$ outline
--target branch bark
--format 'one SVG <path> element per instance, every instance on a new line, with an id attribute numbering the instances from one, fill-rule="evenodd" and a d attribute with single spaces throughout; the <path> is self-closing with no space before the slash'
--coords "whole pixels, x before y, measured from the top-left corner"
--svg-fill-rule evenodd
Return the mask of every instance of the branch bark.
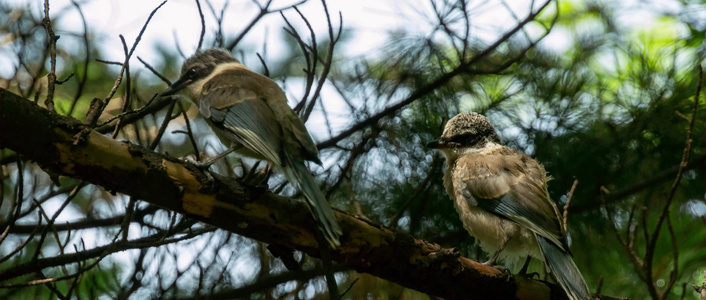
<path id="1" fill-rule="evenodd" d="M 0 89 L 0 148 L 8 148 L 37 163 L 44 169 L 99 185 L 109 191 L 122 193 L 182 214 L 234 233 L 268 243 L 283 245 L 318 258 L 319 252 L 315 236 L 315 225 L 305 204 L 301 201 L 276 195 L 259 188 L 242 185 L 236 180 L 211 173 L 213 180 L 197 169 L 178 160 L 133 144 L 114 140 L 88 128 L 77 120 L 48 111 L 8 91 Z M 449 299 L 567 299 L 559 286 L 508 274 L 460 256 L 457 251 L 439 246 L 358 218 L 336 210 L 336 215 L 344 231 L 339 248 L 332 251 L 332 259 L 357 271 L 371 274 L 423 292 Z M 0 271 L 0 282 L 20 275 L 8 274 Z"/>

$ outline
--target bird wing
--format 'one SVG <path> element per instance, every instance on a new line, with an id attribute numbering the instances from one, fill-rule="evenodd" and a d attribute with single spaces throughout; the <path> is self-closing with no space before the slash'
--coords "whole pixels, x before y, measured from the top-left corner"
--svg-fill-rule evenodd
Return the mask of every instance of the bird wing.
<path id="1" fill-rule="evenodd" d="M 318 149 L 312 138 L 301 120 L 290 108 L 289 113 L 286 113 L 286 117 L 291 125 L 291 129 L 294 135 L 298 141 L 305 151 L 306 159 L 321 164 L 321 162 L 318 156 Z"/>
<path id="2" fill-rule="evenodd" d="M 461 157 L 457 160 L 454 171 L 454 191 L 457 198 L 462 197 L 471 205 L 476 206 L 501 217 L 515 222 L 546 238 L 568 252 L 563 231 L 559 222 L 559 215 L 556 207 L 549 197 L 546 188 L 546 175 L 544 170 L 536 161 L 521 153 L 503 147 L 498 151 L 487 153 L 468 154 Z"/>
<path id="3" fill-rule="evenodd" d="M 303 159 L 309 160 L 321 164 L 318 154 L 318 150 L 313 140 L 303 122 L 288 105 L 286 96 L 279 86 L 269 78 L 259 74 L 250 77 L 256 79 L 255 84 L 260 87 L 264 94 L 268 94 L 268 103 L 278 121 L 283 125 L 282 129 L 284 135 L 295 137 L 285 141 L 285 147 L 291 150 Z"/>
<path id="4" fill-rule="evenodd" d="M 225 86 L 219 88 L 211 89 L 200 97 L 199 110 L 202 115 L 210 120 L 227 138 L 244 146 L 268 160 L 278 165 L 283 164 L 280 155 L 282 135 L 280 127 L 272 111 L 264 100 L 260 99 L 254 91 L 241 87 Z"/>

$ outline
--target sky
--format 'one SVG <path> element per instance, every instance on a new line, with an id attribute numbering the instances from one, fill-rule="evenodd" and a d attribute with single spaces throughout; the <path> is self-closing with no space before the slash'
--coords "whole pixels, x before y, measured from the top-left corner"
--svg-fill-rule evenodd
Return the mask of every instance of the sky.
<path id="1" fill-rule="evenodd" d="M 344 29 L 355 32 L 352 42 L 336 50 L 347 56 L 370 55 L 387 42 L 388 32 L 401 29 L 425 33 L 430 30 L 430 24 L 424 20 L 424 16 L 430 16 L 430 4 L 423 0 L 395 1 L 356 0 L 352 1 L 328 1 L 328 7 L 335 24 L 338 19 L 338 12 L 342 12 Z M 124 55 L 118 34 L 123 34 L 129 46 L 133 43 L 149 14 L 162 1 L 150 0 L 122 0 L 118 1 L 79 1 L 88 23 L 92 43 L 96 43 L 104 52 L 107 60 L 120 60 Z M 136 55 L 148 61 L 159 61 L 153 48 L 157 45 L 172 47 L 179 46 L 188 55 L 196 49 L 201 28 L 200 20 L 195 0 L 170 0 L 155 14 L 136 50 Z M 483 1 L 477 3 L 471 2 L 477 14 L 473 16 L 474 35 L 487 41 L 499 34 L 497 33 L 515 24 L 511 16 L 499 1 Z M 267 55 L 276 56 L 286 46 L 281 42 L 284 24 L 279 14 L 272 14 L 264 17 L 245 38 L 243 44 L 262 50 L 263 43 L 267 43 Z M 213 0 L 212 5 L 218 13 L 224 5 L 228 5 L 224 19 L 224 32 L 231 37 L 240 32 L 259 11 L 252 1 L 235 1 Z M 82 34 L 81 19 L 69 0 L 50 0 L 50 15 L 53 19 L 56 34 Z M 299 7 L 319 36 L 326 34 L 326 25 L 321 2 L 310 0 Z M 6 0 L 11 6 L 28 8 L 40 15 L 44 1 Z M 205 2 L 201 0 L 206 22 L 207 41 L 216 27 L 215 19 Z M 522 17 L 528 8 L 530 1 L 508 1 L 515 12 Z M 60 39 L 57 46 L 66 50 L 81 45 L 70 39 Z M 302 30 L 304 24 L 297 18 L 295 10 L 288 10 L 284 14 L 295 22 L 295 27 Z M 279 0 L 272 4 L 272 8 L 287 7 L 299 1 Z M 0 58 L 0 65 L 7 62 Z"/>
<path id="2" fill-rule="evenodd" d="M 338 15 L 340 11 L 343 21 L 343 30 L 351 35 L 350 40 L 336 48 L 337 54 L 344 57 L 372 58 L 389 43 L 390 31 L 403 30 L 426 36 L 433 30 L 431 6 L 426 0 L 358 0 L 354 1 L 326 1 L 335 28 L 339 28 Z M 87 1 L 79 1 L 89 27 L 89 38 L 92 45 L 99 48 L 103 60 L 124 61 L 123 47 L 118 35 L 124 35 L 128 47 L 132 46 L 149 15 L 162 1 L 154 0 Z M 170 0 L 154 14 L 131 59 L 131 71 L 145 71 L 137 56 L 154 66 L 161 66 L 164 60 L 155 49 L 160 46 L 166 48 L 179 48 L 188 56 L 196 50 L 201 29 L 201 23 L 195 0 Z M 265 16 L 245 37 L 238 47 L 249 51 L 238 58 L 255 70 L 260 70 L 260 64 L 256 54 L 261 54 L 266 62 L 275 61 L 290 50 L 283 40 L 285 22 L 278 13 Z M 476 38 L 490 42 L 516 23 L 508 8 L 521 18 L 527 14 L 531 1 L 509 1 L 508 6 L 502 5 L 500 1 L 471 1 L 472 21 L 472 35 Z M 51 0 L 50 11 L 56 35 L 64 36 L 57 41 L 57 48 L 77 53 L 83 43 L 79 37 L 83 31 L 83 26 L 79 13 L 70 0 Z M 212 5 L 217 14 L 227 4 L 223 25 L 226 37 L 233 37 L 240 33 L 259 11 L 253 0 L 226 1 L 212 0 Z M 348 126 L 349 114 L 344 103 L 330 85 L 321 92 L 335 132 Z M 310 0 L 298 6 L 311 24 L 320 40 L 327 35 L 327 28 L 321 0 Z M 292 78 L 284 88 L 290 99 L 290 105 L 294 106 L 304 93 L 304 82 Z M 206 22 L 206 41 L 212 41 L 217 27 L 216 19 L 204 0 L 201 2 Z M 15 0 L 6 0 L 9 5 L 30 10 L 40 17 L 43 13 L 43 1 Z M 12 55 L 0 55 L 0 78 L 9 78 L 17 65 Z M 293 9 L 284 12 L 300 33 L 306 33 L 306 27 Z M 307 125 L 311 128 L 325 128 L 325 121 L 318 108 Z M 289 0 L 277 0 L 271 5 L 272 9 L 287 7 L 300 2 Z M 559 48 L 566 46 L 568 40 L 559 34 L 550 45 Z M 313 130 L 312 135 L 319 141 L 328 138 L 327 132 Z M 58 78 L 64 78 L 71 71 L 63 70 L 60 59 L 57 64 Z M 0 49 L 13 46 L 11 44 L 0 45 Z"/>

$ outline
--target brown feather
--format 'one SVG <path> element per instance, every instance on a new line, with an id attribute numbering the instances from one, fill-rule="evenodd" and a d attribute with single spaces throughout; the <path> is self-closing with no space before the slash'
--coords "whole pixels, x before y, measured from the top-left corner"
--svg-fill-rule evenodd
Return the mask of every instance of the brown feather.
<path id="1" fill-rule="evenodd" d="M 286 96 L 279 86 L 271 79 L 255 72 L 240 64 L 231 64 L 228 69 L 222 71 L 211 78 L 202 86 L 200 99 L 207 94 L 222 91 L 233 91 L 233 89 L 223 89 L 228 87 L 237 89 L 237 95 L 230 94 L 229 97 L 212 97 L 218 101 L 209 103 L 210 107 L 220 109 L 246 101 L 264 101 L 274 114 L 277 124 L 284 125 L 281 129 L 284 136 L 294 136 L 296 139 L 283 139 L 284 146 L 296 157 L 320 163 L 318 156 L 318 150 L 302 121 L 288 105 Z"/>
<path id="2" fill-rule="evenodd" d="M 527 210 L 531 216 L 517 216 L 524 225 L 542 235 L 560 244 L 565 244 L 563 231 L 558 221 L 559 217 L 558 210 L 549 197 L 546 189 L 547 177 L 544 168 L 534 160 L 523 153 L 506 147 L 498 147 L 491 150 L 463 155 L 458 158 L 454 166 L 454 177 L 458 179 L 454 187 L 454 193 L 457 198 L 469 194 L 475 199 L 472 201 L 494 201 L 508 194 L 518 206 Z M 541 217 L 533 220 L 523 221 L 522 218 L 531 218 L 532 215 Z"/>

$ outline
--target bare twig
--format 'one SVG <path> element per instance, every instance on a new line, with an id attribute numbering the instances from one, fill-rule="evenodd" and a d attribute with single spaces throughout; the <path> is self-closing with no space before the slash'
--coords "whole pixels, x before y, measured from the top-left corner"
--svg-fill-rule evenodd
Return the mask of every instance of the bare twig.
<path id="1" fill-rule="evenodd" d="M 125 62 L 123 65 L 125 72 L 126 77 L 125 92 L 125 97 L 124 95 L 119 115 L 126 113 L 127 108 L 130 104 L 130 96 L 131 92 L 130 88 L 131 82 L 130 76 L 131 76 L 129 64 L 129 60 L 127 46 L 124 37 L 120 34 L 120 39 L 123 46 L 124 53 L 125 57 Z M 112 138 L 116 138 L 122 126 L 122 117 L 123 116 L 119 117 L 112 134 Z"/>
<path id="2" fill-rule="evenodd" d="M 404 99 L 396 104 L 390 106 L 341 132 L 337 135 L 317 144 L 319 149 L 323 149 L 332 147 L 342 140 L 348 137 L 362 129 L 366 128 L 378 122 L 382 119 L 394 113 L 426 95 L 431 93 L 447 83 L 458 75 L 465 73 L 470 73 L 475 74 L 488 72 L 486 71 L 477 71 L 469 70 L 470 67 L 491 53 L 516 33 L 521 30 L 524 26 L 535 19 L 537 15 L 543 11 L 552 1 L 548 0 L 541 5 L 536 11 L 529 13 L 527 17 L 485 49 L 468 60 L 460 63 L 452 70 L 438 77 L 427 84 L 422 86 L 415 90 Z M 500 67 L 507 67 L 524 56 L 521 55 L 516 58 L 505 63 Z M 545 37 L 549 33 L 547 32 L 531 44 L 534 45 Z M 497 70 L 492 71 L 497 73 Z"/>
<path id="3" fill-rule="evenodd" d="M 186 127 L 187 129 L 186 133 L 189 138 L 191 144 L 195 155 L 198 162 L 199 161 L 201 160 L 200 153 L 196 143 L 187 113 L 187 112 L 184 108 L 181 102 L 177 102 L 182 113 L 183 119 L 184 117 Z"/>
<path id="4" fill-rule="evenodd" d="M 138 56 L 137 55 L 138 60 L 149 70 L 156 76 L 161 80 L 167 84 L 169 87 L 172 83 L 167 77 L 163 75 L 155 69 L 151 65 L 147 63 Z"/>
<path id="5" fill-rule="evenodd" d="M 359 280 L 361 278 L 357 278 L 353 280 L 353 281 L 349 286 L 341 295 L 341 297 L 342 297 L 350 291 L 353 287 Z"/>
<path id="6" fill-rule="evenodd" d="M 89 75 L 89 70 L 90 52 L 88 33 L 88 27 L 86 19 L 80 6 L 75 0 L 71 0 L 72 4 L 78 12 L 82 22 L 83 31 L 82 38 L 83 42 L 83 46 L 85 53 L 83 67 L 83 76 L 79 76 L 79 80 L 77 89 L 72 102 L 71 106 L 67 115 L 71 116 L 72 115 L 78 101 L 82 94 Z"/>
<path id="7" fill-rule="evenodd" d="M 678 246 L 677 239 L 671 221 L 671 219 L 668 215 L 666 220 L 672 248 L 673 260 L 673 268 L 670 272 L 669 279 L 663 290 L 668 291 L 672 289 L 678 278 L 679 251 Z"/>
<path id="8" fill-rule="evenodd" d="M 397 228 L 397 224 L 404 212 L 408 209 L 412 202 L 416 199 L 419 194 L 427 189 L 429 184 L 431 180 L 435 175 L 438 168 L 431 168 L 425 179 L 418 186 L 413 192 L 402 206 L 398 212 L 391 218 L 389 224 L 388 222 L 388 227 Z M 438 165 L 438 163 L 432 162 L 431 165 L 434 166 Z M 434 156 L 434 160 L 438 160 L 438 156 Z"/>
<path id="9" fill-rule="evenodd" d="M 646 250 L 645 259 L 647 263 L 647 272 L 650 276 L 648 277 L 651 281 L 651 269 L 652 261 L 658 238 L 664 221 L 668 219 L 669 209 L 681 181 L 685 169 L 689 160 L 691 152 L 693 131 L 695 121 L 697 112 L 703 79 L 703 70 L 699 65 L 699 71 L 697 87 L 691 114 L 692 114 L 688 124 L 686 139 L 682 157 L 676 177 L 668 194 L 654 230 L 647 241 L 648 246 Z M 668 294 L 674 282 L 670 282 L 669 288 L 662 291 L 662 295 Z M 676 261 L 674 271 L 676 272 Z"/>
<path id="10" fill-rule="evenodd" d="M 339 11 L 339 26 L 337 34 L 334 35 L 333 27 L 331 21 L 326 2 L 322 0 L 322 4 L 326 15 L 329 37 L 329 46 L 327 50 L 327 54 L 326 59 L 323 63 L 323 70 L 319 76 L 319 80 L 316 88 L 313 94 L 309 105 L 304 112 L 302 117 L 303 121 L 306 121 L 311 113 L 316 102 L 324 85 L 331 68 L 333 61 L 333 54 L 334 48 L 341 36 L 343 24 L 341 13 Z M 319 53 L 315 47 L 313 53 Z M 312 33 L 312 40 L 314 39 L 313 31 Z M 317 46 L 312 42 L 312 46 Z M 316 60 L 316 54 L 313 59 Z"/>
<path id="11" fill-rule="evenodd" d="M 248 23 L 237 37 L 229 44 L 224 48 L 232 52 L 237 45 L 244 37 L 247 33 L 251 31 L 255 24 L 266 15 L 271 13 L 282 12 L 288 10 L 304 3 L 309 0 L 303 0 L 288 6 L 276 9 L 270 9 L 270 5 L 272 4 L 273 0 L 269 0 L 263 5 L 258 4 L 260 10 L 256 16 Z"/>
<path id="12" fill-rule="evenodd" d="M 115 120 L 119 118 L 125 117 L 131 115 L 140 113 L 146 110 L 153 103 L 155 99 L 157 99 L 158 94 L 155 94 L 144 106 L 137 109 L 124 112 L 117 115 L 99 124 L 98 123 L 98 127 L 106 126 Z"/>
<path id="13" fill-rule="evenodd" d="M 35 251 L 32 257 L 32 260 L 35 261 L 39 258 L 40 253 L 43 248 L 41 247 L 49 230 L 51 229 L 55 221 L 61 213 L 71 201 L 74 197 L 78 195 L 79 191 L 85 186 L 85 183 L 81 183 L 75 187 L 67 197 L 59 208 L 55 213 L 52 218 L 47 220 L 47 225 L 42 233 L 38 242 L 38 246 Z M 41 212 L 41 206 L 39 206 L 40 210 Z"/>
<path id="14" fill-rule="evenodd" d="M 51 20 L 49 16 L 49 0 L 44 0 L 44 17 L 43 22 L 45 29 L 47 32 L 47 36 L 49 47 L 50 59 L 50 71 L 47 76 L 48 80 L 48 89 L 46 99 L 44 103 L 48 110 L 54 111 L 54 103 L 53 101 L 55 89 L 56 73 L 55 74 L 56 66 L 56 42 L 58 38 L 54 33 Z"/>
<path id="15" fill-rule="evenodd" d="M 41 258 L 33 262 L 23 263 L 5 269 L 0 276 L 0 281 L 3 281 L 34 272 L 47 268 L 74 263 L 88 259 L 95 258 L 104 257 L 110 254 L 131 249 L 150 247 L 154 247 L 162 245 L 170 244 L 189 239 L 204 233 L 215 231 L 214 227 L 206 227 L 206 228 L 194 230 L 190 232 L 180 236 L 164 240 L 162 238 L 162 232 L 127 242 L 123 241 L 117 241 L 107 245 L 96 247 L 91 249 L 54 257 Z"/>
<path id="16" fill-rule="evenodd" d="M 197 47 L 197 51 L 201 49 L 202 46 L 205 33 L 205 20 L 201 5 L 199 0 L 195 0 L 198 9 L 201 22 L 201 29 L 198 46 Z"/>
<path id="17" fill-rule="evenodd" d="M 56 80 L 56 85 L 61 85 L 63 84 L 72 78 L 75 74 L 75 73 L 71 72 L 73 73 L 71 73 L 67 76 L 68 77 L 62 80 Z"/>
<path id="18" fill-rule="evenodd" d="M 86 124 L 92 127 L 94 127 L 98 119 L 102 113 L 108 105 L 110 101 L 116 92 L 119 85 L 121 84 L 124 72 L 125 72 L 126 66 L 135 49 L 142 37 L 150 21 L 154 15 L 167 1 L 165 0 L 152 11 L 148 17 L 145 23 L 141 29 L 122 65 L 122 67 L 116 80 L 113 87 L 106 98 L 104 98 L 99 109 L 92 111 L 87 115 L 85 123 Z M 120 35 L 120 36 L 122 40 L 122 35 Z"/>
<path id="19" fill-rule="evenodd" d="M 159 129 L 157 135 L 149 146 L 149 149 L 155 149 L 159 144 L 168 124 L 172 119 L 172 113 L 174 108 L 176 104 L 176 101 L 172 101 L 172 102 L 169 107 L 162 123 L 162 124 Z"/>
<path id="20" fill-rule="evenodd" d="M 569 208 L 576 188 L 579 181 L 576 179 L 574 181 L 567 197 L 567 200 L 563 208 L 563 227 L 565 232 L 568 232 L 568 222 Z"/>
<path id="21" fill-rule="evenodd" d="M 264 69 L 263 75 L 267 76 L 268 78 L 270 75 L 270 73 L 266 63 L 265 62 L 262 56 L 258 53 L 257 52 L 257 56 L 263 66 L 263 71 Z"/>
<path id="22" fill-rule="evenodd" d="M 216 33 L 215 41 L 214 42 L 216 47 L 222 47 L 223 43 L 223 22 L 225 11 L 229 3 L 230 2 L 225 2 L 221 10 L 219 15 L 209 0 L 206 0 L 206 4 L 207 4 L 211 12 L 216 19 L 218 29 Z M 230 49 L 232 53 L 232 49 Z M 175 35 L 176 37 L 176 32 Z"/>
<path id="23" fill-rule="evenodd" d="M 99 59 L 94 59 L 98 62 L 99 62 L 111 65 L 117 65 L 121 66 L 124 64 L 121 62 L 111 61 Z"/>

